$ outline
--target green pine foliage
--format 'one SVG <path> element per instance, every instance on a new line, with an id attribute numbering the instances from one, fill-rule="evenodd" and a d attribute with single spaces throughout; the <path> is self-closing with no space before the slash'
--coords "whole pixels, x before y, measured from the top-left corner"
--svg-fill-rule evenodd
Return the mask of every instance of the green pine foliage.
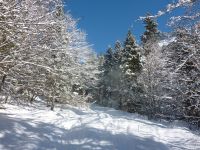
<path id="1" fill-rule="evenodd" d="M 142 64 L 141 66 L 140 55 L 140 49 L 141 51 L 140 47 L 136 44 L 136 41 L 130 30 L 129 29 L 127 36 L 127 37 L 124 43 L 124 48 L 122 58 L 122 65 L 124 73 L 132 79 L 135 77 L 137 77 L 137 75 L 141 70 Z"/>
<path id="2" fill-rule="evenodd" d="M 158 33 L 158 28 L 157 30 L 158 25 L 155 20 L 150 16 L 152 15 L 148 13 L 146 16 L 146 17 L 143 22 L 145 26 L 146 31 L 144 33 L 141 37 L 141 40 L 144 44 L 148 42 L 149 39 L 154 39 L 155 37 Z"/>
<path id="3" fill-rule="evenodd" d="M 99 103 L 108 106 L 114 107 L 118 109 L 120 109 L 131 112 L 136 112 L 138 105 L 138 101 L 135 100 L 139 100 L 138 96 L 137 96 L 140 90 L 139 90 L 137 81 L 137 77 L 142 69 L 142 65 L 140 59 L 140 52 L 141 48 L 140 48 L 130 30 L 128 33 L 124 43 L 123 47 L 119 41 L 115 42 L 114 52 L 112 48 L 109 48 L 104 56 L 104 62 L 101 68 L 102 73 L 101 76 L 99 88 L 99 93 L 101 93 L 99 96 Z"/>
<path id="4" fill-rule="evenodd" d="M 183 119 L 191 122 L 191 120 L 199 124 L 200 120 L 200 74 L 199 70 L 200 66 L 199 37 L 199 9 L 193 9 L 199 6 L 199 1 L 190 1 L 191 5 L 186 5 L 190 2 L 181 1 L 177 3 L 167 5 L 172 8 L 166 11 L 171 11 L 177 7 L 190 6 L 191 9 L 188 9 L 188 19 L 184 19 L 185 16 L 172 17 L 169 23 L 174 25 L 178 22 L 175 33 L 161 33 L 158 29 L 158 25 L 155 19 L 160 15 L 151 16 L 151 14 L 147 14 L 143 21 L 145 30 L 141 38 L 141 45 L 138 45 L 134 36 L 129 29 L 123 45 L 123 47 L 119 41 L 116 41 L 114 49 L 109 48 L 107 52 L 104 56 L 104 61 L 101 67 L 101 72 L 99 88 L 99 93 L 100 105 L 103 100 L 104 106 L 112 107 L 129 112 L 136 112 L 142 114 L 147 115 L 149 119 L 156 118 L 160 118 L 169 120 L 176 119 Z M 183 28 L 179 28 L 181 24 Z M 168 12 L 163 12 L 163 14 Z"/>

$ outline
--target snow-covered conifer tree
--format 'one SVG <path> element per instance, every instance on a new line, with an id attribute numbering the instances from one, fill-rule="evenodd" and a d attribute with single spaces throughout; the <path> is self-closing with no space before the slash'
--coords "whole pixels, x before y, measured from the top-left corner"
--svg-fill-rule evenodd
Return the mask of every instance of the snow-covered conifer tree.
<path id="1" fill-rule="evenodd" d="M 142 65 L 140 56 L 141 50 L 141 48 L 137 44 L 135 39 L 130 30 L 129 30 L 125 41 L 124 43 L 124 47 L 121 60 L 122 61 L 121 66 L 121 67 L 123 74 L 123 82 L 125 89 L 124 87 L 123 93 L 124 91 L 123 97 L 122 104 L 121 108 L 127 111 L 133 112 L 137 111 L 138 107 L 140 107 L 139 105 L 140 101 L 139 97 L 140 89 L 138 82 L 138 77 L 142 69 Z"/>

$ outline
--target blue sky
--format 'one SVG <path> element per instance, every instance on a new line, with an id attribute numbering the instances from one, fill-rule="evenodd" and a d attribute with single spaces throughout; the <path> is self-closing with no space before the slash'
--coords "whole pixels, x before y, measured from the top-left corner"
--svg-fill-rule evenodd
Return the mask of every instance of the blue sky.
<path id="1" fill-rule="evenodd" d="M 133 33 L 136 37 L 139 42 L 140 35 L 145 31 L 143 25 L 141 21 L 136 21 L 139 16 L 144 16 L 148 12 L 156 15 L 157 11 L 163 9 L 169 3 L 173 0 L 66 0 L 66 10 L 70 10 L 70 12 L 74 18 L 79 19 L 78 27 L 80 28 L 88 34 L 88 42 L 93 45 L 94 50 L 99 53 L 104 53 L 110 44 L 112 47 L 116 40 L 123 41 L 127 33 L 128 29 L 131 29 Z M 157 20 L 159 24 L 159 29 L 163 31 L 169 31 L 169 27 L 165 25 L 169 16 L 170 15 L 165 15 Z"/>

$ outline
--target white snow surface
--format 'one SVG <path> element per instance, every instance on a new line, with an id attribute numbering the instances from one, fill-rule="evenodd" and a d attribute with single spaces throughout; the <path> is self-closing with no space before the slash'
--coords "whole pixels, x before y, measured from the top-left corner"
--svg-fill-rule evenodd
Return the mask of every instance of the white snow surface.
<path id="1" fill-rule="evenodd" d="M 47 110 L 50 108 L 41 108 L 25 107 L 5 104 L 6 109 L 0 109 L 0 150 L 200 150 L 200 137 L 197 133 L 193 133 L 183 126 L 179 126 L 174 124 L 172 125 L 165 123 L 154 122 L 146 120 L 145 117 L 135 114 L 131 114 L 119 111 L 113 109 L 94 106 L 87 108 L 82 108 L 67 106 L 61 108 L 57 108 L 53 111 Z"/>

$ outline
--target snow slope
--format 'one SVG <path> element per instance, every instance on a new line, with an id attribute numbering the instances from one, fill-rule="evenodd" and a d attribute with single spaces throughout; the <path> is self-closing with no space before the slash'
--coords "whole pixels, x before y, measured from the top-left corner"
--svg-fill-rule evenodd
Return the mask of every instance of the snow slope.
<path id="1" fill-rule="evenodd" d="M 183 127 L 171 126 L 146 120 L 145 118 L 135 114 L 130 114 L 112 109 L 93 106 L 90 108 L 79 108 L 67 106 L 64 108 L 57 108 L 54 112 L 46 109 L 38 108 L 25 108 L 6 104 L 8 105 L 3 105 L 8 109 L 4 110 L 0 109 L 0 150 L 200 150 L 200 136 L 199 136 Z"/>

